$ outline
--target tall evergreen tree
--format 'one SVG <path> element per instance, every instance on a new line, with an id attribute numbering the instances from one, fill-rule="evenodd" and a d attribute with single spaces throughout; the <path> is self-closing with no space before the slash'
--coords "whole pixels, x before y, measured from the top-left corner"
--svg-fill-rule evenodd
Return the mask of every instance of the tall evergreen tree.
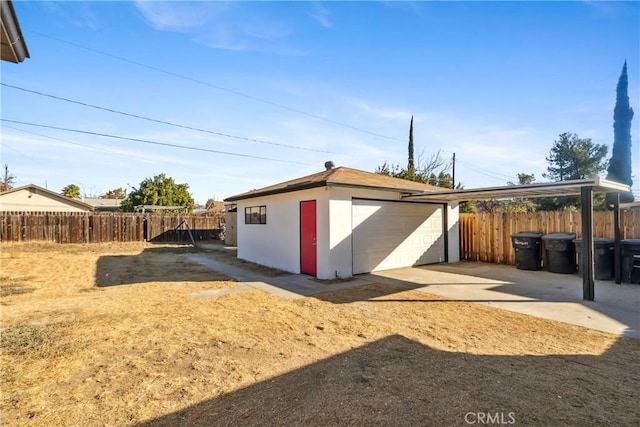
<path id="1" fill-rule="evenodd" d="M 414 152 L 413 131 L 413 115 L 411 116 L 410 127 L 409 135 L 408 156 L 408 168 L 407 168 L 410 172 L 415 170 L 414 161 Z"/>
<path id="2" fill-rule="evenodd" d="M 632 186 L 631 171 L 631 126 L 633 115 L 633 110 L 630 106 L 628 94 L 628 85 L 627 64 L 625 60 L 617 85 L 616 92 L 616 103 L 614 109 L 614 139 L 611 159 L 609 163 L 607 179 L 623 183 Z M 620 202 L 631 202 L 634 200 L 632 192 L 620 194 Z M 611 194 L 607 196 L 607 204 L 612 204 L 614 195 Z"/>

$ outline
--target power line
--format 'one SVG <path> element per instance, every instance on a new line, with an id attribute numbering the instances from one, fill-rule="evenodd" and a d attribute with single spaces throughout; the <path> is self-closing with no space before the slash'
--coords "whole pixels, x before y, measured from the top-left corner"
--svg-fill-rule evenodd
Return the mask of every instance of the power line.
<path id="1" fill-rule="evenodd" d="M 148 144 L 178 148 L 196 151 L 207 152 L 226 155 L 272 161 L 294 164 L 307 165 L 311 165 L 310 163 L 298 162 L 294 161 L 270 158 L 245 154 L 235 153 L 196 147 L 142 139 L 125 137 L 109 134 L 82 130 L 66 128 L 54 126 L 26 122 L 0 118 L 1 121 L 5 122 L 25 125 L 58 130 L 104 137 L 144 143 Z"/>
<path id="2" fill-rule="evenodd" d="M 473 167 L 472 165 L 466 164 L 465 166 L 469 169 L 474 172 L 485 176 L 499 181 L 505 181 L 505 179 L 482 171 Z M 463 164 L 465 163 L 461 162 L 459 162 Z"/>
<path id="3" fill-rule="evenodd" d="M 489 170 L 485 168 L 469 163 L 465 161 L 462 161 L 458 159 L 457 161 L 462 164 L 465 165 L 470 168 L 475 168 L 476 171 L 481 170 L 479 171 L 484 171 L 487 173 L 493 174 L 497 176 L 502 176 L 506 178 L 513 179 L 517 179 L 517 177 L 505 174 L 495 171 Z"/>
<path id="4" fill-rule="evenodd" d="M 49 139 L 58 141 L 64 143 L 84 147 L 96 151 L 110 153 L 130 158 L 135 158 L 152 162 L 170 164 L 173 166 L 177 166 L 188 169 L 192 171 L 194 170 L 194 166 L 188 166 L 178 163 L 170 162 L 133 154 L 105 148 L 100 148 L 85 144 L 83 144 L 65 139 L 58 138 L 27 130 L 5 125 L 2 128 L 11 129 Z M 21 153 L 9 146 L 6 147 L 41 165 L 46 166 L 38 161 Z M 231 175 L 227 173 L 222 174 L 213 174 L 219 176 L 243 178 L 243 175 Z M 210 172 L 210 169 L 196 168 L 199 170 Z M 3 146 L 7 144 L 3 141 Z"/>
<path id="5" fill-rule="evenodd" d="M 135 118 L 158 123 L 205 133 L 231 138 L 252 142 L 303 150 L 336 154 L 335 152 L 317 149 L 290 145 L 272 142 L 259 139 L 238 136 L 199 128 L 151 118 L 135 114 L 99 106 L 54 95 L 4 83 L 0 83 L 3 86 L 14 89 L 62 101 L 109 112 Z"/>
<path id="6" fill-rule="evenodd" d="M 100 148 L 89 145 L 58 138 L 50 136 L 35 132 L 25 130 L 10 126 L 4 125 L 3 128 L 11 129 L 49 139 L 54 140 L 68 144 L 84 147 L 96 151 L 116 154 L 148 161 L 154 162 L 157 160 L 146 157 L 118 151 L 105 148 Z M 31 160 L 36 161 L 35 158 Z"/>
<path id="7" fill-rule="evenodd" d="M 42 166 L 46 166 L 44 164 L 38 161 L 31 157 L 26 155 L 20 151 L 17 150 L 9 144 L 7 144 L 5 140 L 2 144 L 4 150 L 4 148 L 6 148 L 29 160 L 34 162 Z M 20 129 L 14 128 L 11 129 L 19 130 Z M 6 126 L 6 128 L 10 128 L 12 127 Z"/>
<path id="8" fill-rule="evenodd" d="M 239 96 L 296 113 L 319 120 L 323 121 L 381 138 L 395 141 L 404 142 L 404 140 L 376 133 L 344 123 L 281 104 L 251 95 L 238 91 L 209 83 L 195 78 L 183 75 L 139 62 L 109 53 L 75 43 L 28 29 L 24 29 L 24 31 L 43 37 L 62 43 L 125 62 L 161 73 L 223 91 Z"/>

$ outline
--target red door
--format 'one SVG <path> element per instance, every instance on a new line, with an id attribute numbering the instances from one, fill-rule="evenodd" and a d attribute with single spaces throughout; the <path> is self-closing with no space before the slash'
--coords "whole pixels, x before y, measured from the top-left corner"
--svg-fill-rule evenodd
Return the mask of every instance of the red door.
<path id="1" fill-rule="evenodd" d="M 304 201 L 300 203 L 300 227 L 301 257 L 301 262 L 300 269 L 301 273 L 316 276 L 317 272 L 316 230 L 316 200 Z"/>

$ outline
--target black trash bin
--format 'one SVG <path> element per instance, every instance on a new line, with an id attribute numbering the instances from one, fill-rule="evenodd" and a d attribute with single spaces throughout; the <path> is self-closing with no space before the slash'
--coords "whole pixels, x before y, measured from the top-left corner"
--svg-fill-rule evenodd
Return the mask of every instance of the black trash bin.
<path id="1" fill-rule="evenodd" d="M 622 276 L 621 278 L 623 283 L 640 284 L 640 239 L 629 239 L 621 241 L 621 250 L 622 266 L 621 270 Z"/>
<path id="2" fill-rule="evenodd" d="M 512 245 L 515 251 L 516 265 L 516 269 L 527 270 L 540 270 L 541 266 L 541 250 L 540 252 L 542 234 L 535 232 L 521 232 L 511 235 Z"/>
<path id="3" fill-rule="evenodd" d="M 615 245 L 614 240 L 606 238 L 600 238 L 596 237 L 593 239 L 594 243 L 594 276 L 596 280 L 609 280 L 613 275 L 614 267 Z M 581 277 L 583 273 L 582 252 L 582 239 L 574 239 L 575 249 L 577 254 L 578 266 L 578 272 Z"/>
<path id="4" fill-rule="evenodd" d="M 546 257 L 546 269 L 550 272 L 566 274 L 570 274 L 575 272 L 576 263 L 575 256 L 575 246 L 573 242 L 577 236 L 573 233 L 551 233 L 542 236 Z"/>

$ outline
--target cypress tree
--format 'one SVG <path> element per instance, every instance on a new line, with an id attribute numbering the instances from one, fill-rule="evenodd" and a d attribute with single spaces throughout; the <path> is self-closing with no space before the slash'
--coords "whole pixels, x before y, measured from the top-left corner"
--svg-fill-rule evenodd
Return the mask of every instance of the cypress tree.
<path id="1" fill-rule="evenodd" d="M 415 170 L 414 163 L 414 153 L 413 130 L 413 116 L 411 116 L 410 127 L 409 135 L 408 156 L 408 168 L 409 173 L 411 173 Z"/>
<path id="2" fill-rule="evenodd" d="M 632 186 L 631 171 L 631 126 L 633 115 L 633 110 L 630 106 L 628 94 L 628 85 L 627 64 L 625 60 L 617 85 L 616 92 L 616 103 L 614 109 L 614 139 L 611 159 L 609 162 L 607 179 Z M 634 199 L 632 192 L 620 193 L 620 202 L 632 202 Z M 607 194 L 607 205 L 613 204 L 613 194 Z"/>

